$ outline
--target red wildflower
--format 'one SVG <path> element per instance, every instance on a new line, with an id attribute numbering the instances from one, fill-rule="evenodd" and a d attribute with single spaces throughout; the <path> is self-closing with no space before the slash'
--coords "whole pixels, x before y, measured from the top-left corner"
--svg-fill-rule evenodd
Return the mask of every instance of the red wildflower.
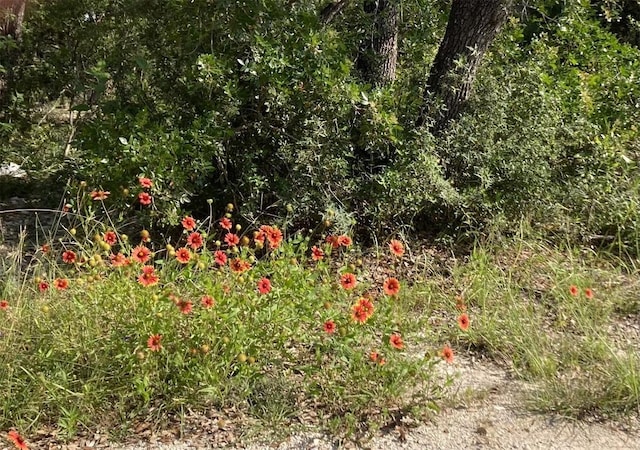
<path id="1" fill-rule="evenodd" d="M 250 269 L 251 267 L 250 263 L 240 258 L 234 258 L 230 263 L 230 267 L 233 272 L 238 273 L 242 273 Z"/>
<path id="2" fill-rule="evenodd" d="M 239 237 L 236 234 L 232 233 L 227 233 L 224 238 L 225 243 L 227 243 L 230 247 L 238 245 L 240 241 Z"/>
<path id="3" fill-rule="evenodd" d="M 204 241 L 201 234 L 197 232 L 194 232 L 189 235 L 187 239 L 187 243 L 192 249 L 196 250 L 204 245 Z"/>
<path id="4" fill-rule="evenodd" d="M 48 282 L 42 281 L 38 283 L 38 288 L 40 292 L 44 292 L 48 290 L 49 286 Z"/>
<path id="5" fill-rule="evenodd" d="M 133 260 L 139 263 L 144 264 L 150 259 L 151 252 L 146 246 L 139 245 L 132 250 L 131 257 Z"/>
<path id="6" fill-rule="evenodd" d="M 379 361 L 381 355 L 376 351 L 374 349 L 369 355 L 369 357 L 372 362 L 378 362 L 378 359 Z"/>
<path id="7" fill-rule="evenodd" d="M 187 216 L 182 219 L 181 223 L 185 230 L 190 231 L 194 230 L 196 226 L 196 222 L 192 217 L 188 216 Z"/>
<path id="8" fill-rule="evenodd" d="M 117 236 L 115 232 L 113 231 L 106 231 L 108 232 L 104 233 L 103 238 L 104 242 L 105 242 L 110 245 L 115 245 L 117 242 Z"/>
<path id="9" fill-rule="evenodd" d="M 311 250 L 312 254 L 312 258 L 314 261 L 318 261 L 323 259 L 324 255 L 324 251 L 316 246 L 313 246 Z"/>
<path id="10" fill-rule="evenodd" d="M 215 255 L 215 263 L 221 266 L 224 266 L 227 262 L 227 256 L 225 252 L 220 250 L 217 250 L 214 255 Z"/>
<path id="11" fill-rule="evenodd" d="M 445 345 L 441 352 L 441 355 L 445 361 L 449 364 L 453 362 L 454 357 L 454 353 L 452 349 L 451 349 L 449 345 Z"/>
<path id="12" fill-rule="evenodd" d="M 282 232 L 277 228 L 266 225 L 264 225 L 259 228 L 264 234 L 269 243 L 270 249 L 274 249 L 278 248 L 283 238 Z"/>
<path id="13" fill-rule="evenodd" d="M 594 294 L 591 288 L 587 288 L 584 290 L 584 294 L 587 299 L 592 299 L 594 295 Z"/>
<path id="14" fill-rule="evenodd" d="M 28 447 L 24 438 L 17 432 L 13 430 L 12 430 L 8 432 L 7 437 L 15 446 L 17 448 L 20 450 L 28 450 Z"/>
<path id="15" fill-rule="evenodd" d="M 366 322 L 369 318 L 365 310 L 359 305 L 357 304 L 352 307 L 352 312 L 351 316 L 353 320 L 357 322 L 362 324 Z"/>
<path id="16" fill-rule="evenodd" d="M 392 254 L 398 257 L 402 257 L 404 255 L 405 251 L 403 243 L 397 240 L 393 239 L 389 242 L 389 247 Z"/>
<path id="17" fill-rule="evenodd" d="M 232 226 L 232 221 L 226 217 L 223 217 L 220 221 L 220 227 L 228 231 L 231 230 Z"/>
<path id="18" fill-rule="evenodd" d="M 122 267 L 127 265 L 130 263 L 129 259 L 125 257 L 122 253 L 119 253 L 115 255 L 110 255 L 110 257 L 111 263 L 113 267 Z"/>
<path id="19" fill-rule="evenodd" d="M 48 254 L 51 250 L 51 246 L 48 244 L 43 244 L 41 247 L 41 251 L 46 254 Z"/>
<path id="20" fill-rule="evenodd" d="M 390 336 L 390 337 L 389 341 L 392 346 L 397 349 L 403 349 L 404 347 L 404 343 L 400 335 L 396 333 L 395 333 Z"/>
<path id="21" fill-rule="evenodd" d="M 190 313 L 191 313 L 192 309 L 193 309 L 193 305 L 191 301 L 181 300 L 177 303 L 178 308 L 179 308 L 181 313 L 186 315 Z"/>
<path id="22" fill-rule="evenodd" d="M 201 299 L 201 304 L 206 308 L 210 308 L 214 306 L 215 301 L 213 297 L 209 295 L 203 295 Z"/>
<path id="23" fill-rule="evenodd" d="M 63 262 L 70 264 L 73 264 L 76 260 L 76 253 L 70 250 L 66 250 L 68 251 L 63 252 L 62 256 Z"/>
<path id="24" fill-rule="evenodd" d="M 338 236 L 330 235 L 326 237 L 325 242 L 329 243 L 334 249 L 338 248 L 340 245 Z"/>
<path id="25" fill-rule="evenodd" d="M 398 294 L 400 289 L 400 285 L 399 281 L 395 278 L 392 277 L 385 280 L 383 284 L 383 289 L 385 293 L 386 294 L 390 296 L 394 296 Z"/>
<path id="26" fill-rule="evenodd" d="M 351 273 L 344 273 L 340 278 L 340 282 L 341 286 L 346 290 L 350 290 L 353 289 L 357 285 L 357 281 L 355 275 Z"/>
<path id="27" fill-rule="evenodd" d="M 258 291 L 262 294 L 268 294 L 271 290 L 271 283 L 269 279 L 267 278 L 261 278 L 263 279 L 259 280 L 257 285 L 258 287 Z"/>
<path id="28" fill-rule="evenodd" d="M 182 247 L 176 250 L 176 254 L 175 256 L 178 261 L 183 264 L 187 264 L 191 258 L 191 253 L 186 247 Z"/>
<path id="29" fill-rule="evenodd" d="M 144 206 L 147 206 L 151 204 L 153 200 L 152 196 L 148 193 L 146 192 L 142 192 L 138 194 L 138 199 L 140 204 Z"/>
<path id="30" fill-rule="evenodd" d="M 139 177 L 138 180 L 139 181 L 139 185 L 143 188 L 152 188 L 153 184 L 152 180 L 150 178 L 144 177 Z"/>
<path id="31" fill-rule="evenodd" d="M 109 191 L 95 190 L 93 190 L 90 194 L 91 198 L 95 201 L 99 201 L 106 200 L 110 193 Z"/>
<path id="32" fill-rule="evenodd" d="M 255 231 L 253 235 L 254 240 L 257 246 L 258 245 L 263 246 L 266 238 L 266 234 L 261 231 Z"/>
<path id="33" fill-rule="evenodd" d="M 339 246 L 341 246 L 348 247 L 352 245 L 352 240 L 349 236 L 345 235 L 342 235 L 337 238 L 337 242 Z"/>
<path id="34" fill-rule="evenodd" d="M 578 296 L 579 294 L 579 290 L 577 286 L 573 285 L 571 285 L 569 289 L 570 294 L 573 296 Z"/>
<path id="35" fill-rule="evenodd" d="M 372 302 L 368 299 L 363 297 L 364 298 L 360 298 L 356 304 L 352 306 L 352 317 L 356 322 L 361 323 L 365 323 L 373 314 L 374 310 L 374 306 Z"/>
<path id="36" fill-rule="evenodd" d="M 460 328 L 464 331 L 468 329 L 470 325 L 470 321 L 468 316 L 465 312 L 458 317 L 457 321 Z"/>
<path id="37" fill-rule="evenodd" d="M 56 278 L 53 283 L 54 287 L 58 290 L 64 290 L 68 288 L 69 287 L 69 283 L 67 279 L 63 278 Z"/>
<path id="38" fill-rule="evenodd" d="M 7 300 L 1 300 L 0 303 L 0 310 L 8 310 L 9 306 L 9 304 Z"/>
<path id="39" fill-rule="evenodd" d="M 323 324 L 323 328 L 326 333 L 331 334 L 335 333 L 336 329 L 336 325 L 334 321 L 332 320 L 328 320 Z"/>
<path id="40" fill-rule="evenodd" d="M 158 334 L 154 334 L 150 335 L 147 341 L 147 347 L 152 351 L 156 352 L 161 350 L 162 348 L 161 342 L 162 338 L 162 335 Z"/>
<path id="41" fill-rule="evenodd" d="M 154 285 L 159 282 L 159 276 L 155 272 L 154 266 L 147 265 L 142 267 L 142 274 L 138 277 L 137 281 L 141 284 L 146 287 Z"/>

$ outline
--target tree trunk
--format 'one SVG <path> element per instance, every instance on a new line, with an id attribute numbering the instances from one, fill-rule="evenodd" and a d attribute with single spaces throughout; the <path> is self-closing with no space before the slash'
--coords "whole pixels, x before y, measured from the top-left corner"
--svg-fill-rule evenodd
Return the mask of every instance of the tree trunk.
<path id="1" fill-rule="evenodd" d="M 507 19 L 509 0 L 453 0 L 446 31 L 430 71 L 424 96 L 424 104 L 417 121 L 418 126 L 424 125 L 428 118 L 432 119 L 432 130 L 436 132 L 443 130 L 449 122 L 460 115 L 470 95 L 477 70 L 485 53 L 500 29 Z"/>
<path id="2" fill-rule="evenodd" d="M 365 13 L 373 16 L 374 25 L 371 34 L 357 60 L 357 65 L 365 80 L 376 86 L 382 86 L 390 84 L 395 80 L 398 46 L 399 9 L 397 0 L 367 0 L 364 5 Z"/>
<path id="3" fill-rule="evenodd" d="M 20 37 L 26 4 L 26 0 L 0 0 L 0 35 L 8 36 L 9 35 L 13 36 L 15 39 L 19 39 Z"/>

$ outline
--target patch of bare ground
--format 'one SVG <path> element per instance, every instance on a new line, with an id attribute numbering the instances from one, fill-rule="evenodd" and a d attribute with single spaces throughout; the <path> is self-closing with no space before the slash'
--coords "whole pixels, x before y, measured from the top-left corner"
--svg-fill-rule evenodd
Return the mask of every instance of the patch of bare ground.
<path id="1" fill-rule="evenodd" d="M 534 386 L 516 379 L 505 369 L 489 361 L 470 355 L 459 355 L 453 365 L 439 365 L 442 376 L 454 375 L 456 380 L 450 388 L 450 398 L 439 413 L 427 424 L 404 419 L 390 429 L 377 433 L 372 439 L 362 442 L 347 441 L 313 431 L 295 432 L 284 440 L 272 437 L 282 433 L 271 434 L 267 429 L 261 441 L 244 437 L 241 423 L 246 419 L 228 420 L 216 413 L 205 415 L 188 415 L 181 425 L 158 433 L 140 424 L 126 444 L 112 444 L 98 434 L 67 445 L 56 444 L 52 439 L 44 439 L 37 448 L 68 450 L 82 450 L 94 448 L 121 450 L 176 450 L 222 448 L 257 450 L 312 450 L 353 449 L 408 450 L 439 449 L 443 450 L 466 449 L 556 449 L 579 450 L 640 449 L 640 421 L 636 417 L 619 423 L 606 423 L 575 421 L 552 415 L 542 415 L 529 412 L 524 405 L 527 394 Z"/>

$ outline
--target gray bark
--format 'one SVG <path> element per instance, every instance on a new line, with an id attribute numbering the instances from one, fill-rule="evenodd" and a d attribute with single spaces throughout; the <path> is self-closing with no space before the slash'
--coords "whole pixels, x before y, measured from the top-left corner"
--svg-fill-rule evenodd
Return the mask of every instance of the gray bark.
<path id="1" fill-rule="evenodd" d="M 424 104 L 417 121 L 418 126 L 425 124 L 430 118 L 432 130 L 438 132 L 445 128 L 449 123 L 460 115 L 471 93 L 476 74 L 484 55 L 508 17 L 509 0 L 454 0 L 451 9 L 445 33 L 430 71 L 424 96 Z"/>
<path id="2" fill-rule="evenodd" d="M 364 48 L 358 58 L 358 66 L 365 80 L 378 87 L 387 85 L 395 81 L 398 48 L 399 6 L 397 0 L 367 0 L 364 5 L 365 13 L 373 16 L 373 28 Z"/>
<path id="3" fill-rule="evenodd" d="M 10 35 L 19 40 L 21 34 L 26 5 L 26 0 L 0 0 L 0 35 L 6 36 Z"/>

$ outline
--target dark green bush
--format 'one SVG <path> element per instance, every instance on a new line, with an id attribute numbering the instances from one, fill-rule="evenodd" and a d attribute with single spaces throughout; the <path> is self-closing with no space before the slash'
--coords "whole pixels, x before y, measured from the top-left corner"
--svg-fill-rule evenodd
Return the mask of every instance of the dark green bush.
<path id="1" fill-rule="evenodd" d="M 50 174 L 57 184 L 71 175 L 115 192 L 129 187 L 138 174 L 153 177 L 156 183 L 154 216 L 175 222 L 181 209 L 195 210 L 209 197 L 220 205 L 233 201 L 246 213 L 268 209 L 279 215 L 290 202 L 294 220 L 311 222 L 326 209 L 350 211 L 362 227 L 379 232 L 401 223 L 432 231 L 481 230 L 490 225 L 509 230 L 526 220 L 543 230 L 566 233 L 604 243 L 637 243 L 638 215 L 638 115 L 640 50 L 621 41 L 601 24 L 600 6 L 541 2 L 539 11 L 520 21 L 514 18 L 502 33 L 480 71 L 467 113 L 438 137 L 414 126 L 429 68 L 446 22 L 446 3 L 435 1 L 409 2 L 403 6 L 398 77 L 393 86 L 374 89 L 361 80 L 353 62 L 371 27 L 370 19 L 353 5 L 327 26 L 317 18 L 323 2 L 236 1 L 177 1 L 141 0 L 119 4 L 103 1 L 60 0 L 41 4 L 30 17 L 13 71 L 17 74 L 4 101 L 1 135 L 9 144 L 1 152 L 33 172 Z M 54 101 L 75 111 L 57 120 L 46 114 Z"/>

